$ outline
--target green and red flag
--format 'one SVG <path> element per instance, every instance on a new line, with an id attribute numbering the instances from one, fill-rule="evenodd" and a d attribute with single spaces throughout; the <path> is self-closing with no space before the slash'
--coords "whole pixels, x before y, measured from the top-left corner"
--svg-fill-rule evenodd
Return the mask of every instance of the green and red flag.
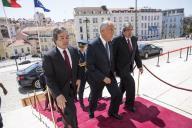
<path id="1" fill-rule="evenodd" d="M 19 8 L 22 6 L 15 1 L 17 0 L 2 0 L 3 6 L 6 7 Z"/>

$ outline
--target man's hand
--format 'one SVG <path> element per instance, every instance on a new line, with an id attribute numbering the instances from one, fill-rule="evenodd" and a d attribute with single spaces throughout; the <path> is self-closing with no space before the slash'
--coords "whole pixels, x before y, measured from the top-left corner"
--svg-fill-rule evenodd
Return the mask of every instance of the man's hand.
<path id="1" fill-rule="evenodd" d="M 143 67 L 141 67 L 140 69 L 139 67 L 139 71 L 142 75 L 143 71 Z"/>
<path id="2" fill-rule="evenodd" d="M 60 108 L 63 113 L 66 106 L 66 102 L 67 102 L 65 98 L 61 93 L 60 95 L 56 97 L 57 104 L 59 108 Z"/>
<path id="3" fill-rule="evenodd" d="M 108 85 L 111 84 L 111 79 L 107 77 L 105 77 L 103 81 L 104 83 Z"/>
<path id="4" fill-rule="evenodd" d="M 76 82 L 77 90 L 77 92 L 79 92 L 80 84 L 81 84 L 81 80 L 78 79 Z"/>

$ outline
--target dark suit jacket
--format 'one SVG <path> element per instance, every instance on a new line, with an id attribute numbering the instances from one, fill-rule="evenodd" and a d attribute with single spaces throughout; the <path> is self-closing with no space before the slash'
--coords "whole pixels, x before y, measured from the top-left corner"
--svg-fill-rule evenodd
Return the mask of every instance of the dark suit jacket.
<path id="1" fill-rule="evenodd" d="M 88 45 L 87 54 L 87 77 L 96 82 L 102 82 L 107 75 L 109 77 L 114 71 L 114 64 L 113 60 L 112 47 L 111 42 L 109 45 L 110 49 L 110 53 L 111 61 L 109 61 L 108 57 L 107 52 L 100 38 L 98 38 L 96 39 Z"/>
<path id="2" fill-rule="evenodd" d="M 54 97 L 56 97 L 61 94 L 62 94 L 67 97 L 68 96 L 70 95 L 71 87 L 70 89 L 69 82 L 69 75 L 67 72 L 67 70 L 65 64 L 64 59 L 57 48 L 55 47 L 46 54 L 44 56 L 43 61 L 43 65 L 44 73 L 46 77 L 48 87 L 50 88 L 53 93 Z M 72 62 L 72 85 L 73 89 L 74 89 L 76 82 L 77 79 L 79 79 L 79 65 L 78 67 L 79 59 L 78 50 L 72 47 L 70 47 L 68 48 L 71 56 Z"/>
<path id="3" fill-rule="evenodd" d="M 113 44 L 113 52 L 115 64 L 115 67 L 117 75 L 122 76 L 123 74 L 123 77 L 126 73 L 131 72 L 133 71 L 133 67 L 134 61 L 134 59 L 138 68 L 142 67 L 142 63 L 139 54 L 137 42 L 137 37 L 133 36 L 132 35 L 131 40 L 132 44 L 133 52 L 130 52 L 128 46 L 127 42 L 124 36 L 122 35 L 115 37 L 112 42 Z"/>

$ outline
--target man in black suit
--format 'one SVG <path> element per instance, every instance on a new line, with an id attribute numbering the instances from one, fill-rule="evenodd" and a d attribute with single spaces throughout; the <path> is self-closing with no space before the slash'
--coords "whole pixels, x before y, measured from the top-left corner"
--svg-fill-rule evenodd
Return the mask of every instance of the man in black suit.
<path id="1" fill-rule="evenodd" d="M 79 67 L 78 65 L 79 61 L 78 50 L 68 45 L 69 43 L 69 39 L 68 32 L 63 28 L 57 28 L 53 30 L 53 40 L 56 45 L 56 46 L 45 54 L 43 60 L 43 66 L 45 77 L 46 75 L 46 80 L 47 84 L 53 95 L 56 99 L 57 104 L 59 108 L 63 113 L 65 118 L 63 119 L 65 126 L 65 128 L 70 128 L 68 127 L 77 128 L 78 126 L 77 121 L 76 108 L 74 102 L 75 86 L 79 86 L 80 82 L 78 73 Z"/>
<path id="2" fill-rule="evenodd" d="M 111 95 L 111 103 L 108 111 L 108 115 L 115 118 L 119 120 L 123 118 L 118 114 L 119 107 L 121 100 L 121 93 L 119 88 L 118 87 L 117 82 L 114 75 L 114 65 L 111 42 L 114 32 L 114 26 L 113 22 L 109 21 L 106 21 L 101 24 L 100 29 L 100 37 L 91 42 L 88 46 L 87 53 L 87 80 L 90 85 L 91 91 L 91 97 L 89 103 L 89 116 L 90 118 L 94 118 L 94 111 L 96 110 L 98 98 L 99 98 L 104 87 L 105 85 Z"/>
<path id="3" fill-rule="evenodd" d="M 129 23 L 124 23 L 122 34 L 122 35 L 115 37 L 112 42 L 113 44 L 113 50 L 115 63 L 115 67 L 117 75 L 120 76 L 120 81 L 121 79 L 120 86 L 120 87 L 122 94 L 126 91 L 126 96 L 125 107 L 129 110 L 133 112 L 136 110 L 134 106 L 135 94 L 135 83 L 134 79 L 131 74 L 133 71 L 133 65 L 135 60 L 137 66 L 141 74 L 143 72 L 142 63 L 139 54 L 137 42 L 137 37 L 133 36 L 132 35 L 133 26 Z"/>

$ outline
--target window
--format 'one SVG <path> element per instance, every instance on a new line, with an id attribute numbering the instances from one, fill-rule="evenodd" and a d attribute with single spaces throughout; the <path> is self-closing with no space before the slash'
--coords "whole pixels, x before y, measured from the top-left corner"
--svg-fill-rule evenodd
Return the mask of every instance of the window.
<path id="1" fill-rule="evenodd" d="M 24 53 L 24 49 L 22 48 L 21 47 L 21 52 Z"/>
<path id="2" fill-rule="evenodd" d="M 83 34 L 80 34 L 80 37 L 82 41 L 83 39 Z"/>
<path id="3" fill-rule="evenodd" d="M 134 19 L 134 18 L 132 15 L 131 20 L 132 23 Z"/>
<path id="4" fill-rule="evenodd" d="M 124 20 L 125 22 L 129 22 L 129 17 L 125 17 Z"/>
<path id="5" fill-rule="evenodd" d="M 119 17 L 119 22 L 122 22 L 122 17 Z"/>
<path id="6" fill-rule="evenodd" d="M 92 21 L 93 19 L 93 23 L 97 23 L 97 21 L 98 23 L 97 18 L 93 18 Z"/>
<path id="7" fill-rule="evenodd" d="M 28 47 L 27 46 L 27 51 L 30 52 L 30 48 Z"/>
<path id="8" fill-rule="evenodd" d="M 80 28 L 80 32 L 83 32 L 83 29 L 81 25 Z"/>
<path id="9" fill-rule="evenodd" d="M 82 23 L 82 19 L 79 19 L 79 23 L 81 24 Z"/>
<path id="10" fill-rule="evenodd" d="M 96 37 L 99 37 L 99 33 L 96 33 Z"/>
<path id="11" fill-rule="evenodd" d="M 48 47 L 49 46 L 45 45 L 45 51 L 48 51 Z"/>
<path id="12" fill-rule="evenodd" d="M 15 55 L 19 54 L 18 53 L 17 49 L 14 49 L 14 50 Z"/>
<path id="13" fill-rule="evenodd" d="M 101 19 L 102 23 L 104 20 L 103 16 Z"/>
<path id="14" fill-rule="evenodd" d="M 116 17 L 114 17 L 114 22 L 116 22 Z"/>

